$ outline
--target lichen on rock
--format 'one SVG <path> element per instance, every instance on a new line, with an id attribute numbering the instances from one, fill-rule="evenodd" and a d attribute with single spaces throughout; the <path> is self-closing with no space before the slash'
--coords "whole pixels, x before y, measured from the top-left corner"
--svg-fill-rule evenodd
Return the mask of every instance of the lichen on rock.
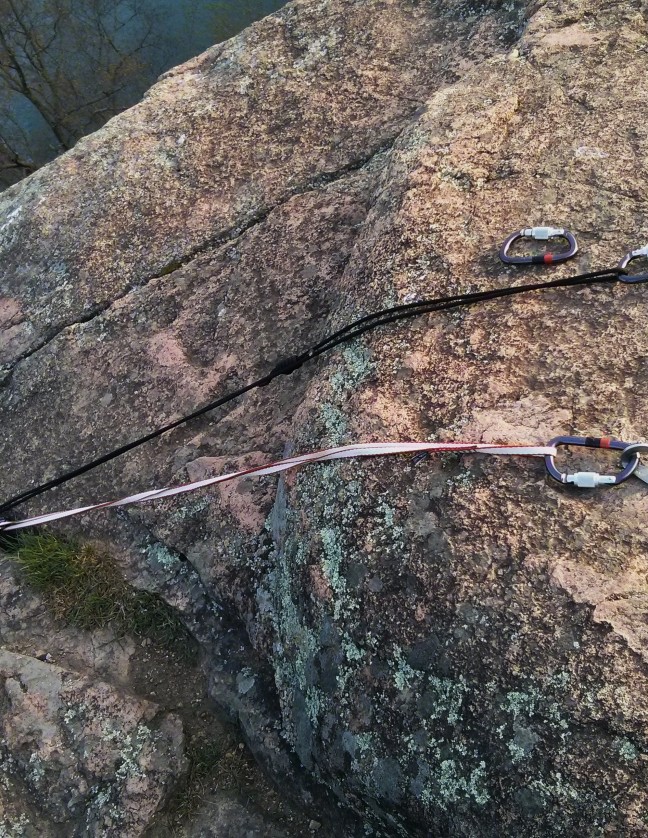
<path id="1" fill-rule="evenodd" d="M 179 720 L 170 716 L 159 716 L 155 706 L 127 695 L 99 681 L 92 681 L 48 663 L 3 650 L 0 654 L 0 677 L 2 681 L 2 767 L 6 791 L 18 780 L 39 811 L 60 829 L 80 830 L 82 834 L 140 835 L 165 798 L 175 779 L 186 767 L 182 753 L 183 735 Z"/>
<path id="2" fill-rule="evenodd" d="M 0 198 L 0 407 L 3 492 L 8 496 L 266 374 L 275 364 L 363 314 L 396 303 L 550 277 L 543 265 L 523 273 L 498 262 L 497 246 L 511 230 L 540 222 L 566 226 L 578 235 L 582 250 L 572 262 L 551 268 L 553 278 L 609 265 L 646 239 L 646 19 L 640 2 L 449 3 L 402 0 L 299 0 L 162 78 L 142 103 Z M 451 455 L 414 466 L 406 458 L 307 466 L 298 473 L 71 521 L 61 528 L 106 544 L 129 579 L 168 598 L 201 643 L 212 695 L 237 718 L 257 758 L 281 786 L 350 835 L 467 836 L 646 835 L 647 680 L 645 495 L 638 482 L 586 495 L 546 482 L 541 462 Z M 29 505 L 30 512 L 126 493 L 352 440 L 413 439 L 540 443 L 560 434 L 646 438 L 644 290 L 611 286 L 551 291 L 428 316 L 382 328 Z M 116 726 L 124 755 L 106 784 L 130 778 L 134 798 L 145 781 L 149 711 L 127 703 L 134 717 Z M 39 766 L 16 739 L 11 782 L 43 783 Z M 96 821 L 109 817 L 111 802 L 83 790 Z M 111 699 L 112 690 L 85 681 L 74 689 Z M 61 754 L 72 754 L 85 730 L 83 716 Z M 78 677 L 53 670 L 49 677 L 79 685 Z"/>

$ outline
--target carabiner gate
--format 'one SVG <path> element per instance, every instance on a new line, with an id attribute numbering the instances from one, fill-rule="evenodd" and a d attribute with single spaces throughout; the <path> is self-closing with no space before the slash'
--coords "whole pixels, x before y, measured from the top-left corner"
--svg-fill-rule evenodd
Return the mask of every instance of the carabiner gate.
<path id="1" fill-rule="evenodd" d="M 642 257 L 648 257 L 648 245 L 641 248 L 627 253 L 618 265 L 619 275 L 619 281 L 626 283 L 638 283 L 648 281 L 648 273 L 632 275 L 625 274 L 625 269 L 632 260 Z"/>
<path id="2" fill-rule="evenodd" d="M 500 249 L 500 259 L 507 264 L 551 264 L 567 260 L 575 255 L 578 250 L 578 244 L 573 234 L 564 228 L 540 227 L 531 227 L 513 233 L 505 240 Z M 513 243 L 522 238 L 529 238 L 539 241 L 547 241 L 551 238 L 565 238 L 569 244 L 569 250 L 557 253 L 548 253 L 531 256 L 510 256 L 508 252 Z"/>

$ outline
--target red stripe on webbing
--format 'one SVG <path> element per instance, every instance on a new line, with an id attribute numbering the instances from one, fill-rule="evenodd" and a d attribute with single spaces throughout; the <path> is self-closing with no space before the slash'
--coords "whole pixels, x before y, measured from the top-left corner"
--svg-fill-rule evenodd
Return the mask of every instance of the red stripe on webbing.
<path id="1" fill-rule="evenodd" d="M 609 449 L 611 446 L 612 438 L 606 437 L 600 439 L 600 448 Z"/>
<path id="2" fill-rule="evenodd" d="M 551 253 L 546 253 L 543 258 L 545 264 L 552 264 L 554 259 L 554 255 Z"/>
<path id="3" fill-rule="evenodd" d="M 361 443 L 326 449 L 265 464 L 174 487 L 146 491 L 115 500 L 58 512 L 41 514 L 15 522 L 0 521 L 0 532 L 13 530 L 43 524 L 96 510 L 147 502 L 177 495 L 253 475 L 261 476 L 280 473 L 286 470 L 311 463 L 324 462 L 353 458 L 372 457 L 399 454 L 412 454 L 424 451 L 432 453 L 453 452 L 467 454 L 512 455 L 516 456 L 539 457 L 556 454 L 556 447 L 523 445 L 450 442 L 445 443 L 425 442 L 388 442 Z"/>

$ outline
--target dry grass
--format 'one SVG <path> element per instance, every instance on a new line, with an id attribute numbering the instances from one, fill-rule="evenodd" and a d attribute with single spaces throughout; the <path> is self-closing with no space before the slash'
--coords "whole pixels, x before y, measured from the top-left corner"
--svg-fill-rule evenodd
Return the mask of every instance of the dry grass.
<path id="1" fill-rule="evenodd" d="M 225 736 L 205 739 L 198 735 L 190 737 L 186 752 L 189 763 L 188 771 L 181 788 L 176 792 L 169 805 L 169 815 L 172 823 L 177 827 L 210 798 L 211 793 L 217 790 L 231 792 L 235 797 L 245 798 L 249 789 L 258 782 L 259 769 L 248 750 L 231 736 Z"/>

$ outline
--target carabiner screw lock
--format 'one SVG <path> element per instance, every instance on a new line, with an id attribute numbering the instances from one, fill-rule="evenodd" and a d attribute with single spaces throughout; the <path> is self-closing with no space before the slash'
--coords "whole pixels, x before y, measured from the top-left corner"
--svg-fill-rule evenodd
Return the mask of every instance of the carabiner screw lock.
<path id="1" fill-rule="evenodd" d="M 567 260 L 575 255 L 578 250 L 578 244 L 573 234 L 564 228 L 556 228 L 545 226 L 540 226 L 522 229 L 511 234 L 501 246 L 499 255 L 501 260 L 507 264 L 551 264 Z M 529 238 L 538 241 L 547 241 L 552 238 L 562 238 L 568 241 L 569 249 L 563 252 L 555 253 L 548 253 L 531 256 L 509 256 L 509 250 L 515 241 L 523 238 Z"/>
<path id="2" fill-rule="evenodd" d="M 555 447 L 565 445 L 571 445 L 592 448 L 610 449 L 625 452 L 626 448 L 630 450 L 628 458 L 622 454 L 622 470 L 614 475 L 602 475 L 596 472 L 579 472 L 571 474 L 560 472 L 555 465 L 554 455 L 545 455 L 545 465 L 550 476 L 557 481 L 564 484 L 572 484 L 580 488 L 595 488 L 601 485 L 619 485 L 631 476 L 640 463 L 640 452 L 634 450 L 634 444 L 610 438 L 601 438 L 564 436 L 552 439 L 547 445 Z"/>

